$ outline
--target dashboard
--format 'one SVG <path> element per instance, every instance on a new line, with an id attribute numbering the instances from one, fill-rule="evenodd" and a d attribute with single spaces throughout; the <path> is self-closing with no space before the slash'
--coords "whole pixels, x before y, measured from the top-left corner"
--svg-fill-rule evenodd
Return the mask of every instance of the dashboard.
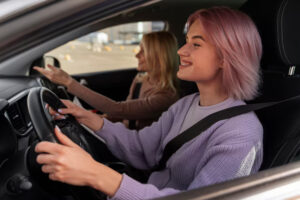
<path id="1" fill-rule="evenodd" d="M 60 195 L 59 187 L 54 184 L 54 191 L 48 190 L 52 183 L 45 174 L 41 172 L 40 167 L 36 162 L 36 154 L 34 151 L 34 145 L 40 141 L 36 133 L 32 122 L 37 122 L 32 121 L 28 109 L 28 96 L 32 88 L 40 87 L 44 87 L 55 93 L 59 98 L 70 99 L 64 88 L 54 84 L 46 79 L 38 76 L 24 77 L 16 77 L 0 76 L 0 187 L 0 199 L 6 200 L 27 199 L 38 199 L 53 200 L 56 195 Z M 86 130 L 80 126 L 79 127 L 71 123 L 71 119 L 64 121 L 56 121 L 57 125 L 65 132 L 71 134 L 74 142 L 77 138 L 79 142 L 84 141 L 88 146 L 89 151 L 93 153 L 95 160 L 106 163 L 120 163 L 110 152 L 103 141 L 92 134 L 85 134 Z M 84 138 L 76 136 L 82 134 Z M 31 101 L 31 106 L 33 105 Z"/>
<path id="2" fill-rule="evenodd" d="M 51 199 L 51 196 L 46 195 L 35 180 L 32 180 L 28 170 L 29 169 L 30 161 L 35 159 L 33 156 L 31 159 L 29 152 L 34 148 L 28 148 L 38 141 L 28 110 L 27 99 L 30 89 L 37 87 L 45 87 L 55 92 L 60 96 L 66 93 L 64 89 L 39 76 L 25 77 L 0 76 L 0 170 L 0 199 L 7 199 L 7 200 L 20 198 L 25 199 Z"/>
<path id="3" fill-rule="evenodd" d="M 8 157 L 15 152 L 20 151 L 29 147 L 32 142 L 36 139 L 36 134 L 34 134 L 34 129 L 32 125 L 27 106 L 27 97 L 31 88 L 38 87 L 46 87 L 51 90 L 57 90 L 57 85 L 56 85 L 45 79 L 40 77 L 20 77 L 2 76 L 0 79 L 0 133 L 0 168 Z"/>

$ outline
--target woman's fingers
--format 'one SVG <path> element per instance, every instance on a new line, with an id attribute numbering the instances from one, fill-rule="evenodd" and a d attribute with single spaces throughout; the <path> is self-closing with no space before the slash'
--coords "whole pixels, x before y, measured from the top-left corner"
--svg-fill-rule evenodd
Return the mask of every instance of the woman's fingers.
<path id="1" fill-rule="evenodd" d="M 36 161 L 40 164 L 49 164 L 55 162 L 55 157 L 51 154 L 43 153 L 41 153 L 37 156 Z"/>
<path id="2" fill-rule="evenodd" d="M 60 153 L 61 147 L 58 146 L 62 146 L 62 145 L 55 143 L 44 141 L 43 141 L 39 143 L 35 146 L 35 152 L 40 153 L 46 153 L 55 154 Z"/>
<path id="3" fill-rule="evenodd" d="M 51 70 L 55 72 L 55 71 L 59 71 L 60 70 L 56 67 L 49 64 L 47 64 L 47 67 Z"/>
<path id="4" fill-rule="evenodd" d="M 60 129 L 56 126 L 54 131 L 56 136 L 57 136 L 58 140 L 62 143 L 61 144 L 71 147 L 81 148 L 69 138 L 64 134 L 62 133 Z"/>
<path id="5" fill-rule="evenodd" d="M 84 109 L 79 107 L 70 101 L 68 100 L 61 100 L 67 108 L 62 108 L 57 111 L 61 114 L 71 114 L 75 116 L 76 117 L 81 117 L 83 115 L 83 111 L 85 111 Z"/>
<path id="6" fill-rule="evenodd" d="M 52 173 L 56 171 L 56 169 L 54 165 L 43 165 L 41 169 L 43 171 L 41 172 L 48 173 Z"/>
<path id="7" fill-rule="evenodd" d="M 47 104 L 46 103 L 46 107 L 45 107 L 53 118 L 53 119 L 58 120 L 66 119 L 67 118 L 63 115 L 54 110 L 54 109 Z"/>
<path id="8" fill-rule="evenodd" d="M 65 105 L 66 106 L 69 108 L 70 107 L 72 107 L 77 106 L 69 100 L 61 99 L 61 100 Z"/>
<path id="9" fill-rule="evenodd" d="M 42 74 L 48 78 L 51 77 L 51 76 L 53 72 L 42 68 L 37 66 L 35 66 L 32 68 Z"/>

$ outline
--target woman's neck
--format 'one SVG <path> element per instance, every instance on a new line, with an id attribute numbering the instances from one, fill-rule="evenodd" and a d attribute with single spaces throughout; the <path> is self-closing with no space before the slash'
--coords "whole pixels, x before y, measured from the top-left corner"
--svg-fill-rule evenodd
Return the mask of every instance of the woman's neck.
<path id="1" fill-rule="evenodd" d="M 200 96 L 200 100 L 199 105 L 204 106 L 211 106 L 222 102 L 228 98 L 228 95 L 203 95 L 201 92 Z"/>
<path id="2" fill-rule="evenodd" d="M 217 104 L 225 100 L 229 97 L 227 93 L 224 91 L 223 87 L 213 86 L 210 87 L 206 86 L 201 87 L 201 85 L 197 84 L 200 95 L 200 100 L 199 105 L 204 106 L 209 106 Z"/>
<path id="3" fill-rule="evenodd" d="M 152 75 L 154 74 L 148 73 L 148 81 L 151 83 L 155 83 L 159 82 L 159 77 L 155 76 Z"/>

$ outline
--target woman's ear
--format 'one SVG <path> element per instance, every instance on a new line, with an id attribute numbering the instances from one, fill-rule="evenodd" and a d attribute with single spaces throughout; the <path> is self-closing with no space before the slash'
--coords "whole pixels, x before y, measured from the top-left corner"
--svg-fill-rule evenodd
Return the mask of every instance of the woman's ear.
<path id="1" fill-rule="evenodd" d="M 217 49 L 216 51 L 218 60 L 219 64 L 218 62 L 220 68 L 222 69 L 223 68 L 225 63 L 224 58 L 224 57 L 221 52 L 221 51 Z"/>
<path id="2" fill-rule="evenodd" d="M 223 59 L 219 59 L 219 68 L 223 69 L 224 65 L 224 59 L 222 58 Z"/>

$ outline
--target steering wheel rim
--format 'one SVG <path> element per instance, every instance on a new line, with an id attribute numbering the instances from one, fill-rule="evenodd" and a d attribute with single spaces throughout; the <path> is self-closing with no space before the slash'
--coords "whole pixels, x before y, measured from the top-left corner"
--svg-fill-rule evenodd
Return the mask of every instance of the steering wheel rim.
<path id="1" fill-rule="evenodd" d="M 46 104 L 44 103 L 43 99 L 47 100 L 47 101 L 51 107 L 55 105 L 54 109 L 56 110 L 60 108 L 65 108 L 65 107 L 55 94 L 49 90 L 45 88 L 32 88 L 29 93 L 27 102 L 28 110 L 32 123 L 39 140 L 43 141 L 47 141 L 57 143 L 58 141 L 53 132 L 55 124 L 54 119 L 53 120 L 49 113 L 48 115 L 45 109 Z M 61 104 L 60 106 L 59 103 L 54 104 L 54 102 L 60 102 Z M 41 112 L 42 109 L 45 112 Z"/>
<path id="2" fill-rule="evenodd" d="M 46 103 L 55 110 L 66 107 L 54 93 L 46 88 L 41 87 L 37 88 L 32 88 L 29 93 L 27 98 L 27 102 L 28 110 L 33 126 L 37 136 L 40 141 L 47 141 L 56 143 L 60 143 L 59 142 L 54 133 L 54 128 L 57 123 L 49 113 L 46 108 Z M 91 188 L 87 187 L 80 187 L 69 185 L 62 183 L 49 180 L 47 175 L 41 171 L 41 166 L 36 162 L 36 158 L 37 154 L 33 151 L 36 143 L 30 147 L 27 159 L 29 171 L 35 177 L 39 177 L 38 179 L 44 183 L 41 184 L 47 186 L 49 185 L 51 189 L 62 191 L 65 192 L 63 188 L 69 188 L 66 190 L 70 191 L 73 196 L 75 195 L 77 198 L 82 195 L 84 196 L 86 195 L 92 197 L 103 197 L 104 194 Z M 84 131 L 86 131 L 76 120 L 73 116 L 69 115 L 65 115 L 69 123 L 74 123 L 78 129 L 78 133 L 67 133 L 66 130 L 62 130 L 63 133 L 93 156 L 94 153 L 90 147 L 85 137 Z"/>
<path id="3" fill-rule="evenodd" d="M 69 137 L 69 138 L 91 154 L 94 154 L 85 138 L 85 131 L 73 116 L 69 115 L 65 115 L 67 119 L 65 120 L 54 120 L 46 108 L 46 103 L 55 110 L 62 108 L 67 108 L 53 92 L 46 88 L 34 88 L 29 91 L 27 103 L 28 105 L 28 110 L 33 126 L 38 137 L 40 141 L 47 141 L 56 143 L 60 143 L 59 142 L 54 133 L 54 128 L 56 124 L 61 128 L 63 133 Z M 63 130 L 63 126 L 66 122 L 75 125 L 76 129 L 71 131 L 76 131 L 75 134 L 69 130 Z M 62 121 L 64 123 L 58 123 Z"/>

